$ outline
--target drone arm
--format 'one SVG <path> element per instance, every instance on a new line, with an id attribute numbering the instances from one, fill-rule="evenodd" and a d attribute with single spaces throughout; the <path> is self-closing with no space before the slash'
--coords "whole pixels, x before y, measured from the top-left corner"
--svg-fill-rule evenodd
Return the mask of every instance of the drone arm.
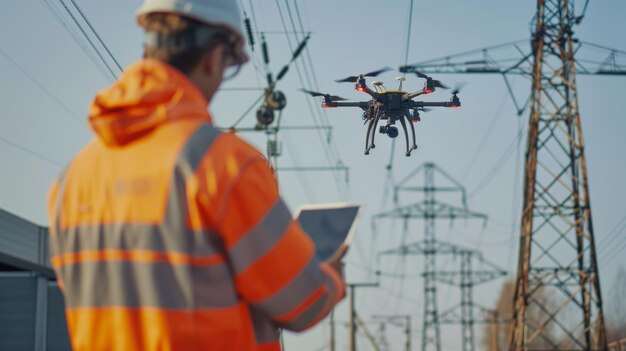
<path id="1" fill-rule="evenodd" d="M 324 101 L 322 107 L 330 108 L 343 107 L 358 107 L 362 109 L 367 109 L 368 105 L 368 102 L 354 102 L 334 101 Z"/>
<path id="2" fill-rule="evenodd" d="M 422 89 L 415 92 L 406 94 L 405 96 L 406 100 L 410 100 L 416 97 L 421 95 L 426 94 L 426 90 L 424 89 Z"/>
<path id="3" fill-rule="evenodd" d="M 363 85 L 361 90 L 358 90 L 364 92 L 371 96 L 372 98 L 377 99 L 379 98 L 379 94 L 372 90 L 366 85 Z"/>
<path id="4" fill-rule="evenodd" d="M 413 101 L 412 108 L 431 107 L 458 107 L 456 104 L 451 101 L 441 102 L 431 102 L 417 101 Z"/>

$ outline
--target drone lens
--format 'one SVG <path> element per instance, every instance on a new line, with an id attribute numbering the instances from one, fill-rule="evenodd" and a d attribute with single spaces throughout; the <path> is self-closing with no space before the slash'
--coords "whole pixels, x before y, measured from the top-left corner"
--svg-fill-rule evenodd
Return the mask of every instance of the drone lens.
<path id="1" fill-rule="evenodd" d="M 392 126 L 391 126 L 387 128 L 387 135 L 391 138 L 395 138 L 397 137 L 399 133 L 397 128 Z"/>

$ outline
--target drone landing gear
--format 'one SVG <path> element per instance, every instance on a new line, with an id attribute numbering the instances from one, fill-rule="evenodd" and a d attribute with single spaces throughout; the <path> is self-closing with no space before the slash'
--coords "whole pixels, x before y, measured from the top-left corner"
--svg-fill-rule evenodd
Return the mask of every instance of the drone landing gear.
<path id="1" fill-rule="evenodd" d="M 399 135 L 398 128 L 393 125 L 395 121 L 400 121 L 404 133 L 406 148 L 405 156 L 410 157 L 412 151 L 417 149 L 415 130 L 411 120 L 406 116 L 401 116 L 400 118 L 393 120 L 390 119 L 387 124 L 379 127 L 379 131 L 381 134 L 385 134 L 391 138 L 395 138 Z M 369 155 L 371 149 L 375 148 L 375 136 L 377 127 L 382 115 L 376 114 L 373 118 L 369 119 L 366 136 L 365 150 L 363 154 Z M 412 144 L 410 144 L 407 125 L 407 120 L 410 127 Z"/>
<path id="2" fill-rule="evenodd" d="M 406 151 L 405 156 L 408 157 L 410 156 L 412 149 L 412 147 L 410 151 L 409 146 L 409 141 L 407 129 L 406 124 L 404 117 L 403 116 L 400 120 L 404 133 L 406 145 Z"/>
<path id="3" fill-rule="evenodd" d="M 370 145 L 370 135 L 375 127 L 374 123 L 375 119 L 376 118 L 371 118 L 367 129 L 365 144 L 365 150 L 364 154 L 369 156 L 369 152 L 371 148 L 375 147 L 376 146 Z"/>
<path id="4" fill-rule="evenodd" d="M 416 150 L 418 148 L 416 144 L 416 138 L 415 129 L 412 122 L 408 117 L 404 116 L 401 120 L 402 125 L 404 130 L 407 149 L 405 156 L 409 157 L 410 155 L 412 150 Z M 412 140 L 412 145 L 409 150 L 409 143 L 407 129 L 405 124 L 406 124 L 404 119 L 406 119 L 407 120 L 411 130 Z"/>
<path id="5" fill-rule="evenodd" d="M 375 148 L 375 129 L 379 122 L 381 118 L 381 114 L 376 109 L 375 117 L 374 117 L 370 120 L 370 124 L 368 126 L 368 130 L 366 136 L 366 144 L 365 155 L 369 155 L 369 151 L 374 148 Z"/>

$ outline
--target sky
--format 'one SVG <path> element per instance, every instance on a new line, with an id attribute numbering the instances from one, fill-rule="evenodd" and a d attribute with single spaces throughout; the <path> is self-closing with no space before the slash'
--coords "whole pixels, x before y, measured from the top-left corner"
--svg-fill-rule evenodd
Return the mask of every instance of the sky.
<path id="1" fill-rule="evenodd" d="M 479 221 L 437 222 L 437 238 L 482 250 L 486 258 L 513 274 L 516 268 L 527 111 L 519 118 L 501 77 L 442 74 L 435 78 L 450 84 L 467 83 L 460 95 L 463 104 L 461 109 L 437 109 L 424 115 L 417 129 L 419 149 L 409 158 L 404 156 L 402 140 L 398 139 L 392 154 L 392 141 L 378 133 L 376 148 L 367 156 L 363 155 L 365 131 L 359 109 L 319 109 L 319 101 L 298 91 L 303 88 L 366 101 L 350 84 L 339 84 L 333 80 L 389 66 L 393 67 L 528 38 L 536 4 L 532 1 L 494 0 L 414 1 L 408 53 L 407 48 L 410 1 L 331 0 L 301 1 L 240 0 L 257 36 L 252 60 L 236 78 L 225 83 L 210 108 L 217 126 L 231 127 L 263 92 L 265 70 L 259 45 L 262 31 L 267 41 L 271 72 L 276 75 L 303 37 L 301 29 L 312 34 L 304 52 L 277 86 L 288 98 L 281 120 L 283 126 L 323 126 L 332 130 L 284 130 L 279 136 L 283 154 L 278 159 L 280 189 L 292 210 L 305 203 L 348 201 L 361 203 L 366 207 L 353 245 L 346 259 L 348 282 L 375 281 L 374 270 L 382 270 L 381 287 L 357 290 L 357 313 L 368 322 L 373 315 L 410 314 L 413 319 L 413 345 L 419 345 L 422 316 L 422 257 L 393 257 L 376 260 L 377 252 L 422 239 L 423 222 L 409 222 L 406 232 L 401 222 L 387 221 L 371 227 L 371 216 L 394 207 L 389 186 L 426 162 L 432 162 L 466 186 L 470 209 L 490 216 L 486 226 Z M 0 20 L 0 106 L 4 107 L 0 119 L 0 208 L 42 225 L 47 225 L 45 202 L 48 187 L 64 166 L 93 136 L 86 122 L 87 109 L 95 92 L 113 83 L 113 75 L 104 67 L 58 0 L 4 0 Z M 626 256 L 616 254 L 624 241 L 626 154 L 626 124 L 621 107 L 626 88 L 625 77 L 581 76 L 577 78 L 595 235 L 598 248 L 603 296 L 608 297 L 619 267 L 626 267 Z M 141 0 L 75 1 L 122 68 L 141 58 L 143 34 L 133 19 Z M 626 1 L 590 1 L 585 18 L 575 33 L 581 40 L 625 51 Z M 309 332 L 285 335 L 286 349 L 315 350 L 326 347 L 329 334 L 327 321 Z M 493 306 L 503 279 L 475 288 L 475 301 L 487 307 Z M 336 310 L 338 350 L 347 348 L 347 304 L 345 300 Z M 458 327 L 442 326 L 443 350 L 455 350 L 460 346 Z M 439 285 L 439 310 L 444 310 L 458 300 L 458 289 Z M 511 80 L 514 93 L 521 100 L 528 98 L 530 87 L 528 79 L 513 76 Z M 326 167 L 347 165 L 349 172 L 279 170 L 292 167 Z M 263 151 L 268 137 L 260 132 L 240 134 Z M 387 338 L 392 346 L 404 343 L 400 327 L 387 326 Z M 395 88 L 398 71 L 379 75 L 388 88 Z M 254 108 L 237 126 L 246 128 L 255 125 Z M 421 88 L 423 81 L 408 75 L 405 89 Z M 423 100 L 446 101 L 450 95 L 442 90 Z M 418 201 L 415 194 L 401 194 L 402 204 Z M 458 263 L 444 258 L 440 267 L 453 269 Z M 460 206 L 459 197 L 449 196 L 441 199 Z M 359 335 L 359 345 L 367 351 L 367 340 Z M 120 73 L 111 59 L 107 59 L 115 76 Z M 375 334 L 379 325 L 368 324 Z"/>

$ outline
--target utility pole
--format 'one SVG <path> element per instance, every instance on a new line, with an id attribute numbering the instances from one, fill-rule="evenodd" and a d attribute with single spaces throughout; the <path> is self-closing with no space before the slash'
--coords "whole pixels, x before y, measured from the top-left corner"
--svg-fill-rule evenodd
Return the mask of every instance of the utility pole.
<path id="1" fill-rule="evenodd" d="M 355 319 L 357 318 L 355 308 L 355 289 L 365 287 L 379 287 L 379 283 L 377 282 L 375 283 L 353 283 L 347 284 L 349 291 L 350 299 L 349 312 L 350 316 L 349 321 L 349 335 L 350 333 L 349 351 L 356 351 L 356 337 L 357 327 Z"/>
<path id="2" fill-rule="evenodd" d="M 424 282 L 424 312 L 421 345 L 421 351 L 441 351 L 439 314 L 437 305 L 436 270 L 436 258 L 439 253 L 440 242 L 436 241 L 435 227 L 437 220 L 446 219 L 452 221 L 456 219 L 481 219 L 486 222 L 487 215 L 469 211 L 466 204 L 465 188 L 457 181 L 451 177 L 433 163 L 424 163 L 402 180 L 398 184 L 394 189 L 394 202 L 398 201 L 400 192 L 417 192 L 422 194 L 423 200 L 417 202 L 407 206 L 397 207 L 389 211 L 378 214 L 373 217 L 374 222 L 385 218 L 405 220 L 405 230 L 409 219 L 421 219 L 424 223 L 424 240 L 418 244 L 420 252 L 424 257 L 424 270 L 423 274 Z M 461 194 L 461 206 L 452 205 L 436 200 L 436 194 L 442 192 L 449 192 Z M 423 185 L 410 184 L 413 179 L 419 176 L 423 176 Z M 402 247 L 397 253 L 404 254 Z"/>
<path id="3" fill-rule="evenodd" d="M 335 330 L 334 311 L 334 307 L 330 315 L 330 351 L 335 351 L 336 347 Z"/>
<path id="4" fill-rule="evenodd" d="M 518 269 L 514 301 L 514 314 L 510 329 L 509 350 L 514 351 L 540 349 L 605 350 L 607 345 L 588 184 L 587 170 L 579 111 L 576 74 L 612 76 L 626 76 L 626 52 L 581 41 L 574 37 L 575 27 L 583 18 L 588 1 L 576 1 L 580 6 L 574 8 L 575 0 L 538 0 L 533 23 L 530 50 L 520 41 L 449 56 L 399 68 L 402 72 L 496 74 L 503 76 L 520 115 L 525 109 L 513 96 L 507 77 L 511 74 L 523 75 L 531 79 L 530 113 L 525 161 L 524 185 Z M 541 298 L 549 294 L 550 299 Z"/>

